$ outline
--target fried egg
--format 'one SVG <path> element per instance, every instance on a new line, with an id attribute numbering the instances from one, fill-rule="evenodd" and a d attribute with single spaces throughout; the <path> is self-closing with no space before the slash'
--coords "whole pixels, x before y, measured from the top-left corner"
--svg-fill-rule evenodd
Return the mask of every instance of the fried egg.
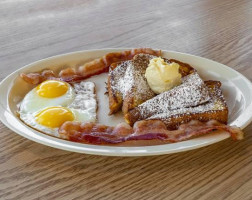
<path id="1" fill-rule="evenodd" d="M 75 97 L 75 93 L 72 87 L 67 83 L 62 81 L 54 80 L 48 80 L 43 82 L 29 92 L 24 98 L 20 106 L 20 111 L 25 113 L 34 112 L 38 111 L 44 108 L 51 106 L 66 106 L 70 104 L 74 99 Z"/>
<path id="2" fill-rule="evenodd" d="M 76 83 L 72 86 L 68 83 L 56 80 L 47 80 L 39 85 L 33 89 L 26 95 L 21 103 L 19 112 L 21 120 L 28 125 L 40 131 L 51 135 L 58 136 L 58 129 L 64 122 L 69 121 L 92 122 L 96 122 L 96 114 L 97 104 L 94 92 L 95 83 L 89 82 L 84 82 Z"/>

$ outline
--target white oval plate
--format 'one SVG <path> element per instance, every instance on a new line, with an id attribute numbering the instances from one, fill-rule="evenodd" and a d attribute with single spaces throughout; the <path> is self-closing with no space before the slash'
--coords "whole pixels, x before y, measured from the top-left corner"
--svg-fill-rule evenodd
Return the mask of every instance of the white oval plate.
<path id="1" fill-rule="evenodd" d="M 212 133 L 186 141 L 176 143 L 152 146 L 130 147 L 119 147 L 83 144 L 67 141 L 50 136 L 37 131 L 27 126 L 19 120 L 15 113 L 17 109 L 17 104 L 31 88 L 31 87 L 18 77 L 21 72 L 36 72 L 46 68 L 50 68 L 56 70 L 67 65 L 75 66 L 90 60 L 100 57 L 109 52 L 126 50 L 124 49 L 103 49 L 101 50 L 92 50 L 76 52 L 47 58 L 28 65 L 12 73 L 0 83 L 0 106 L 1 104 L 0 120 L 9 128 L 15 132 L 29 139 L 42 144 L 61 149 L 75 152 L 100 155 L 119 156 L 142 156 L 153 155 L 168 154 L 190 150 L 198 148 L 212 144 L 228 138 L 230 135 L 224 132 Z M 238 72 L 222 64 L 200 57 L 187 54 L 169 51 L 163 51 L 163 56 L 167 58 L 173 58 L 190 64 L 197 69 L 199 73 L 204 80 L 218 80 L 222 82 L 222 89 L 229 108 L 229 124 L 244 128 L 252 121 L 252 85 L 250 81 Z M 115 120 L 108 118 L 106 113 L 103 109 L 103 119 L 99 122 L 107 124 L 115 123 Z M 105 74 L 90 79 L 99 82 L 98 86 L 104 83 L 106 76 Z"/>

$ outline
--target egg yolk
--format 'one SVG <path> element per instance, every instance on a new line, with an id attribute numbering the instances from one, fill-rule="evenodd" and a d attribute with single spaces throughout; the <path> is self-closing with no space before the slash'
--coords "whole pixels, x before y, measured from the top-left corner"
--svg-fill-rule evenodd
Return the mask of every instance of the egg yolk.
<path id="1" fill-rule="evenodd" d="M 68 108 L 60 107 L 51 107 L 47 108 L 38 113 L 35 117 L 36 117 L 36 121 L 40 124 L 47 127 L 53 128 L 57 128 L 61 126 L 64 122 L 69 121 L 73 121 L 74 119 L 74 115 Z"/>
<path id="2" fill-rule="evenodd" d="M 36 87 L 36 91 L 39 96 L 47 98 L 53 98 L 58 97 L 63 95 L 67 92 L 69 87 L 68 84 L 62 81 L 52 80 L 48 80 L 43 82 Z"/>

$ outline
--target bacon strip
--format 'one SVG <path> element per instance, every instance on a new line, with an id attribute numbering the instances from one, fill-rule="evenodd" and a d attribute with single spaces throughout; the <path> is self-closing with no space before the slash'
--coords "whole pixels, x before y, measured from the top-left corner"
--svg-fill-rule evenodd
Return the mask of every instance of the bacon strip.
<path id="1" fill-rule="evenodd" d="M 30 84 L 31 84 L 35 85 L 40 83 L 46 80 L 51 79 L 57 79 L 55 73 L 51 70 L 45 70 L 40 73 L 30 73 L 26 74 L 22 73 L 20 76 L 23 80 Z"/>
<path id="2" fill-rule="evenodd" d="M 240 128 L 228 126 L 224 124 L 220 123 L 215 120 L 210 121 L 205 123 L 195 120 L 194 120 L 186 124 L 181 124 L 177 130 L 168 130 L 163 122 L 158 120 L 145 120 L 136 122 L 133 128 L 126 124 L 120 124 L 115 127 L 111 127 L 97 124 L 93 123 L 89 123 L 67 122 L 63 124 L 59 130 L 60 137 L 76 142 L 92 144 L 98 144 L 113 145 L 126 142 L 134 141 L 134 146 L 138 144 L 138 140 L 142 146 L 142 142 L 139 141 L 148 140 L 160 140 L 166 143 L 172 143 L 187 140 L 193 137 L 203 135 L 215 130 L 222 130 L 228 132 L 234 140 L 239 140 L 243 139 L 243 133 Z"/>
<path id="3" fill-rule="evenodd" d="M 137 48 L 139 49 L 134 49 L 126 51 L 120 52 L 115 52 L 109 53 L 100 58 L 94 60 L 83 65 L 76 69 L 74 68 L 68 68 L 61 70 L 57 77 L 52 70 L 45 70 L 40 73 L 36 72 L 37 73 L 31 73 L 25 74 L 23 73 L 19 76 L 28 83 L 31 84 L 38 84 L 46 80 L 51 79 L 55 79 L 64 81 L 69 82 L 79 81 L 85 79 L 94 75 L 97 75 L 108 71 L 109 67 L 112 63 L 119 62 L 132 59 L 136 54 L 144 53 L 153 55 L 157 56 L 161 56 L 161 51 L 156 51 L 149 48 Z"/>

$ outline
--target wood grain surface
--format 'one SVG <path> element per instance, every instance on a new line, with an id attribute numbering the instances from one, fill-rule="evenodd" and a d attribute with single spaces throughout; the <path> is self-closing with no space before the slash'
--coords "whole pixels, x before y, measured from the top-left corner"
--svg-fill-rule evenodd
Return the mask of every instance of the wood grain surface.
<path id="1" fill-rule="evenodd" d="M 50 56 L 79 50 L 115 47 L 148 47 L 178 51 L 205 57 L 227 65 L 239 71 L 252 81 L 252 0 L 169 0 L 165 1 L 123 0 L 23 0 L 0 0 L 0 80 L 15 70 L 27 64 Z M 103 199 L 107 200 L 116 199 L 215 199 L 248 200 L 252 198 L 252 124 L 245 129 L 245 139 L 236 143 L 229 139 L 204 148 L 177 154 L 147 157 L 133 157 L 129 158 L 97 156 L 73 153 L 52 148 L 30 141 L 14 133 L 0 123 L 0 199 Z"/>

